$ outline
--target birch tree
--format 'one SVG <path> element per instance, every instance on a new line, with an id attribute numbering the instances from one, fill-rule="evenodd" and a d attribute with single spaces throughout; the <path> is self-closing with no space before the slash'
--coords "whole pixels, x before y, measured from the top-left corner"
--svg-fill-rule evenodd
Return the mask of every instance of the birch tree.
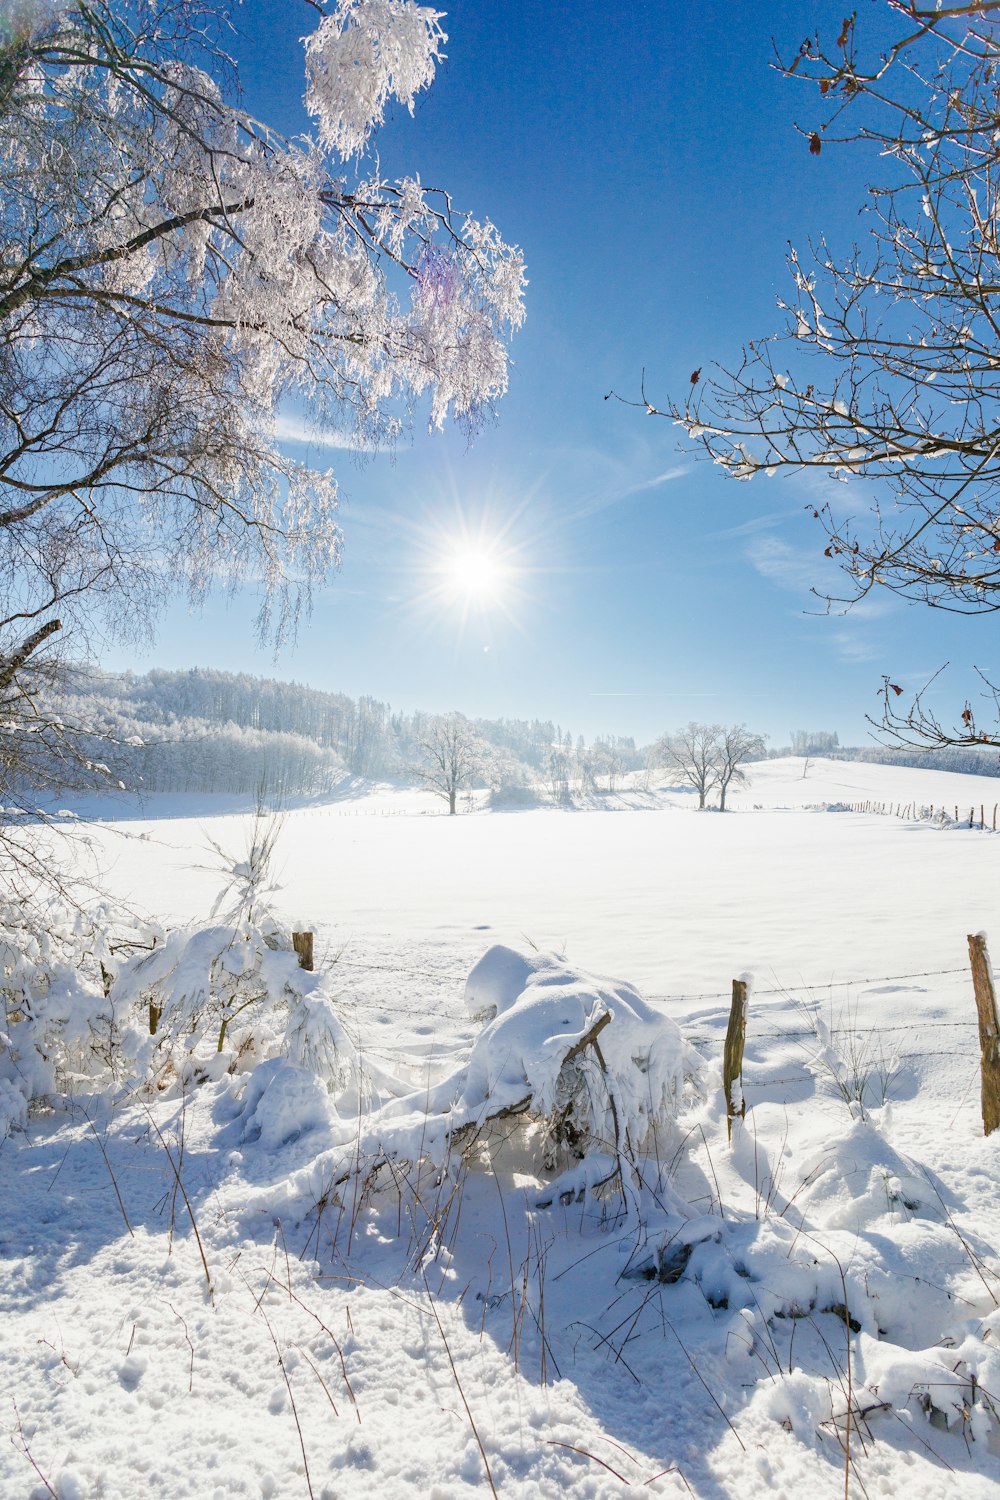
<path id="1" fill-rule="evenodd" d="M 435 427 L 452 418 L 473 426 L 507 388 L 507 337 L 523 320 L 523 263 L 490 221 L 460 211 L 447 192 L 385 174 L 374 143 L 390 102 L 411 110 L 445 53 L 441 14 L 413 0 L 333 0 L 289 13 L 289 26 L 314 25 L 305 42 L 305 101 L 314 125 L 310 136 L 290 142 L 240 107 L 233 67 L 223 52 L 225 17 L 194 0 L 9 0 L 0 19 L 0 599 L 0 677 L 15 679 L 68 627 L 132 634 L 147 627 L 173 584 L 197 603 L 214 584 L 259 586 L 259 630 L 276 643 L 288 638 L 315 585 L 338 566 L 337 478 L 291 460 L 278 445 L 278 420 L 289 403 L 348 444 L 392 443 L 419 402 Z"/>

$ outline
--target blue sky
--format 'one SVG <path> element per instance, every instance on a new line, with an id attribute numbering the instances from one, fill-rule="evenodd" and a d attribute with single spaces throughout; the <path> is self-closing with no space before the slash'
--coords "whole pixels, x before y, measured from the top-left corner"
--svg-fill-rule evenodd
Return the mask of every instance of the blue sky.
<path id="1" fill-rule="evenodd" d="M 989 667 L 990 624 L 903 605 L 887 595 L 844 617 L 823 617 L 809 587 L 837 586 L 806 503 L 826 491 L 796 477 L 737 484 L 679 447 L 678 429 L 604 397 L 609 390 L 637 398 L 643 373 L 652 399 L 685 391 L 692 368 L 738 357 L 741 342 L 779 327 L 775 299 L 786 287 L 784 247 L 824 233 L 844 245 L 856 235 L 869 162 L 846 147 L 811 157 L 793 123 L 814 119 L 813 95 L 769 69 L 773 38 L 790 53 L 808 28 L 839 26 L 843 5 L 710 1 L 684 6 L 649 0 L 613 7 L 593 1 L 455 0 L 447 5 L 448 61 L 411 118 L 400 110 L 378 138 L 383 171 L 449 187 L 458 205 L 491 219 L 526 252 L 528 322 L 514 341 L 511 391 L 470 448 L 462 432 L 426 433 L 426 413 L 416 412 L 412 443 L 373 458 L 297 444 L 289 451 L 336 471 L 344 493 L 345 563 L 281 658 L 251 645 L 252 601 L 214 602 L 199 616 L 171 608 L 149 653 L 108 653 L 107 666 L 209 666 L 291 678 L 354 696 L 368 693 L 401 709 L 461 710 L 471 715 L 551 718 L 578 735 L 618 731 L 645 742 L 691 718 L 745 722 L 785 744 L 791 728 L 836 728 L 845 744 L 863 742 L 884 672 L 915 690 L 946 660 Z M 236 15 L 243 32 L 237 48 L 247 107 L 287 131 L 303 127 L 300 46 L 314 12 L 288 0 L 246 0 Z M 517 570 L 516 584 L 492 608 L 428 599 L 428 560 L 463 535 L 496 537 Z M 882 2 L 860 6 L 859 26 L 878 23 Z"/>

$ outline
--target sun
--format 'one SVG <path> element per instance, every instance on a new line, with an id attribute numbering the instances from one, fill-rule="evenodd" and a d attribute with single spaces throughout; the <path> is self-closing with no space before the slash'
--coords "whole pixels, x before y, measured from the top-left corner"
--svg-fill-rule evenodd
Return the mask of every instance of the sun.
<path id="1" fill-rule="evenodd" d="M 449 506 L 443 504 L 420 519 L 410 521 L 412 551 L 406 569 L 410 582 L 404 608 L 461 645 L 475 640 L 485 653 L 511 629 L 527 635 L 532 612 L 531 581 L 537 570 L 531 559 L 531 539 L 525 536 L 524 506 L 506 505 L 503 516 L 482 498 L 472 516 L 456 500 Z"/>
<path id="2" fill-rule="evenodd" d="M 472 546 L 461 545 L 444 558 L 442 568 L 443 580 L 448 590 L 467 602 L 485 605 L 500 602 L 510 573 L 498 551 L 481 545 Z"/>

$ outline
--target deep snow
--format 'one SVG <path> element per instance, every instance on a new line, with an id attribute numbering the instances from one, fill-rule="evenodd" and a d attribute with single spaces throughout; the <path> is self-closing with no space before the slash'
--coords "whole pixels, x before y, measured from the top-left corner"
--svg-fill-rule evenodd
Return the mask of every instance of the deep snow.
<path id="1" fill-rule="evenodd" d="M 506 942 L 538 973 L 537 944 L 592 997 L 603 991 L 589 969 L 635 984 L 699 1051 L 704 1099 L 688 1098 L 676 1134 L 656 1139 L 632 1196 L 583 1194 L 586 1164 L 555 1179 L 542 1168 L 539 1134 L 510 1119 L 481 1137 L 466 1166 L 388 1164 L 328 1190 L 342 1160 L 358 1162 L 364 1125 L 284 1063 L 109 1106 L 81 1089 L 70 1107 L 36 1115 L 0 1147 L 0 1262 L 8 1446 L 0 1457 L 0 1489 L 11 1496 L 456 1496 L 467 1494 L 612 1496 L 637 1485 L 664 1495 L 843 1494 L 847 1442 L 851 1495 L 1000 1496 L 1000 1453 L 990 1403 L 1000 1396 L 1000 1181 L 997 1138 L 980 1134 L 977 1043 L 965 934 L 991 925 L 997 906 L 1000 841 L 991 834 L 819 807 L 862 800 L 993 806 L 1000 783 L 872 765 L 787 762 L 761 765 L 730 816 L 697 815 L 684 793 L 661 791 L 645 810 L 438 816 L 430 798 L 392 793 L 289 813 L 279 846 L 280 906 L 290 925 L 315 927 L 328 990 L 363 1059 L 433 1096 L 449 1078 L 468 1088 L 482 1026 L 465 996 L 467 974 L 491 943 Z M 131 819 L 95 832 L 114 890 L 162 916 L 207 918 L 219 878 L 203 870 L 205 833 L 238 853 L 245 819 Z M 744 1081 L 748 1112 L 729 1147 L 717 1072 L 732 977 L 754 970 Z"/>

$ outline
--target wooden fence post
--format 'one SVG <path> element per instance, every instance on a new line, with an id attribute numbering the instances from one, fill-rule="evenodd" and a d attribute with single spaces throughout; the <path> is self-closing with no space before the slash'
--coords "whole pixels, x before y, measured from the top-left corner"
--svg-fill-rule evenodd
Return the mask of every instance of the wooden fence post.
<path id="1" fill-rule="evenodd" d="M 313 971 L 314 967 L 313 944 L 314 935 L 312 931 L 292 932 L 293 948 L 298 957 L 299 965 L 304 970 Z"/>
<path id="2" fill-rule="evenodd" d="M 744 1119 L 746 1108 L 742 1085 L 742 1072 L 747 1016 L 747 986 L 744 980 L 734 979 L 732 983 L 732 1002 L 724 1048 L 723 1063 L 723 1082 L 727 1108 L 727 1135 L 731 1142 L 733 1120 L 737 1115 Z"/>
<path id="3" fill-rule="evenodd" d="M 968 941 L 977 1009 L 981 1050 L 981 1093 L 984 1134 L 988 1135 L 1000 1125 L 1000 1032 L 993 981 L 984 933 L 968 935 Z"/>

